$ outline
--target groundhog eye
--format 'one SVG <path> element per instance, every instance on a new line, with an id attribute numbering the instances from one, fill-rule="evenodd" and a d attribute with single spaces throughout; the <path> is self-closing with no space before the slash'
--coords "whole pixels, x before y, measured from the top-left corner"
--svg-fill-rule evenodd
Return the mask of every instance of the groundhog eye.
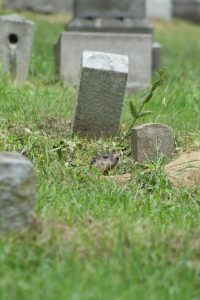
<path id="1" fill-rule="evenodd" d="M 108 155 L 106 155 L 102 157 L 105 159 L 108 159 Z"/>

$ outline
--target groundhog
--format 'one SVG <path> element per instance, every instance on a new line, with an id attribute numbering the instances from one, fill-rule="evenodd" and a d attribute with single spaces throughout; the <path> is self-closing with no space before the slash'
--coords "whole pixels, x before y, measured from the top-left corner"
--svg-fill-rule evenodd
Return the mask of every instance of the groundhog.
<path id="1" fill-rule="evenodd" d="M 111 153 L 101 153 L 103 154 L 99 154 L 91 159 L 90 164 L 90 169 L 92 169 L 94 167 L 101 171 L 103 175 L 107 175 L 110 170 L 114 168 L 117 164 L 119 160 L 119 156 L 117 154 Z"/>

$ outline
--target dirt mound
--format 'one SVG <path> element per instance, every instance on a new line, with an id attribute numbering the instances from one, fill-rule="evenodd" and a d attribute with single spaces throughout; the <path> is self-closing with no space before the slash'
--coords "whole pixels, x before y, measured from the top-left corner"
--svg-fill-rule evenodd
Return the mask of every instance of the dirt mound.
<path id="1" fill-rule="evenodd" d="M 179 187 L 185 187 L 196 188 L 199 184 L 200 186 L 200 151 L 196 151 L 191 153 L 182 155 L 175 160 L 171 162 L 164 167 L 164 170 L 168 178 L 173 186 L 178 188 Z"/>

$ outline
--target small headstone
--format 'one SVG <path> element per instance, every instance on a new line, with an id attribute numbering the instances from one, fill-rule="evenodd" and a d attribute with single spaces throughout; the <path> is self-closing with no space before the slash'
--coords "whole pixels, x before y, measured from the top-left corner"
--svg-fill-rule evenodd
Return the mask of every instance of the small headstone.
<path id="1" fill-rule="evenodd" d="M 81 66 L 81 75 L 75 113 L 72 124 L 72 128 L 73 132 L 78 134 L 83 137 L 96 138 L 100 138 L 101 136 L 108 137 L 112 137 L 117 135 L 120 122 L 120 118 L 122 110 L 128 74 L 128 57 L 120 55 L 99 52 L 85 51 L 83 54 Z"/>
<path id="2" fill-rule="evenodd" d="M 134 160 L 140 163 L 147 161 L 153 161 L 157 159 L 162 155 L 170 160 L 173 156 L 174 150 L 175 150 L 174 145 L 174 141 L 173 130 L 167 126 L 160 124 L 156 124 L 150 123 L 139 126 L 135 127 L 132 130 L 131 142 L 132 152 L 132 156 Z"/>
<path id="3" fill-rule="evenodd" d="M 5 229 L 11 229 L 26 228 L 33 221 L 34 217 L 33 209 L 34 210 L 36 188 L 34 171 L 32 163 L 28 160 L 19 154 L 15 153 L 0 153 L 0 228 Z"/>
<path id="4" fill-rule="evenodd" d="M 147 0 L 146 3 L 147 16 L 151 18 L 167 21 L 171 20 L 172 16 L 172 0 Z"/>
<path id="5" fill-rule="evenodd" d="M 31 53 L 32 44 L 34 28 L 34 23 L 20 16 L 14 15 L 10 15 L 8 16 L 4 16 L 0 17 L 0 64 L 5 72 L 10 74 L 12 78 L 18 81 L 23 81 L 27 79 L 28 74 L 29 64 Z"/>

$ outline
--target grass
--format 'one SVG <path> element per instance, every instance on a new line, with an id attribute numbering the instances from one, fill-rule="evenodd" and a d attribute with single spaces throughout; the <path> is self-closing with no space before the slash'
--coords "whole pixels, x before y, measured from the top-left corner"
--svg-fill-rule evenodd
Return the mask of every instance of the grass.
<path id="1" fill-rule="evenodd" d="M 120 300 L 141 299 L 200 300 L 200 217 L 200 189 L 193 191 L 186 189 L 175 191 L 171 188 L 162 171 L 162 161 L 137 168 L 129 157 L 123 157 L 113 174 L 133 173 L 132 181 L 122 186 L 100 179 L 98 175 L 88 176 L 90 158 L 98 152 L 110 149 L 116 146 L 117 140 L 89 141 L 71 137 L 69 122 L 72 115 L 76 91 L 55 81 L 52 46 L 56 41 L 65 23 L 65 17 L 45 16 L 24 13 L 36 23 L 35 37 L 30 68 L 29 81 L 22 86 L 17 85 L 1 75 L 0 86 L 0 150 L 5 151 L 19 151 L 27 155 L 33 161 L 37 176 L 37 198 L 35 210 L 39 220 L 36 227 L 25 232 L 6 234 L 2 233 L 0 239 L 0 300 L 37 299 L 105 300 L 110 299 Z M 200 92 L 199 85 L 200 69 L 199 56 L 200 50 L 199 27 L 182 21 L 175 20 L 169 24 L 155 22 L 156 38 L 163 46 L 163 61 L 168 78 L 166 84 L 156 92 L 153 100 L 148 105 L 148 109 L 155 113 L 139 122 L 161 122 L 174 128 L 177 148 L 177 153 L 198 149 L 200 140 L 199 135 Z M 138 106 L 138 98 L 144 93 L 140 91 L 139 95 L 126 96 L 121 125 L 122 132 L 132 123 L 128 107 L 128 100 L 133 100 Z M 1 10 L 1 14 L 9 12 Z"/>

